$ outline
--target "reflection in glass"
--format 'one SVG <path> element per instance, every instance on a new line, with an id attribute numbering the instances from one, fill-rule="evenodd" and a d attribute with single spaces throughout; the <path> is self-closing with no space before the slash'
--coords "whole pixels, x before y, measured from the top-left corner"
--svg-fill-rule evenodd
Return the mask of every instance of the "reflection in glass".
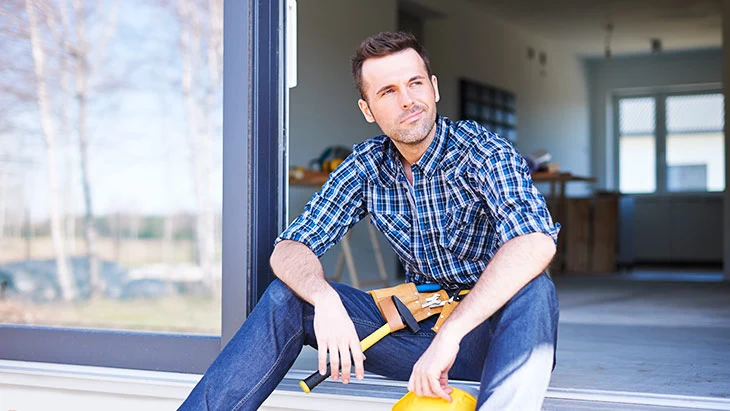
<path id="1" fill-rule="evenodd" d="M 134 2 L 54 2 L 43 0 L 3 3 L 1 13 L 14 17 L 0 19 L 3 67 L 15 67 L 1 73 L 0 122 L 0 309 L 0 322 L 220 334 L 220 319 L 222 156 L 222 1 Z"/>

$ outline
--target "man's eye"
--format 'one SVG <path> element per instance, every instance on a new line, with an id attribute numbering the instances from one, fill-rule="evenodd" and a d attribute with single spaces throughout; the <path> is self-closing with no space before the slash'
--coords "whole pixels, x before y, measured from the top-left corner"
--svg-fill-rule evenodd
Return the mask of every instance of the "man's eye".
<path id="1" fill-rule="evenodd" d="M 417 85 L 421 85 L 424 83 L 421 81 L 415 81 L 411 84 L 414 86 Z"/>
<path id="2" fill-rule="evenodd" d="M 384 90 L 383 95 L 392 94 L 393 92 L 393 90 L 391 89 L 389 89 L 385 91 Z"/>

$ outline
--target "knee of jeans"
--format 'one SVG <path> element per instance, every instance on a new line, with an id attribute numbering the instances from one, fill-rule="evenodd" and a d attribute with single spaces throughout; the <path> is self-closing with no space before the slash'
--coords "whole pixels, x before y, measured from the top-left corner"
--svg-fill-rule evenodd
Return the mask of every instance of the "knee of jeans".
<path id="1" fill-rule="evenodd" d="M 524 287 L 517 295 L 520 299 L 527 303 L 527 307 L 534 310 L 550 312 L 556 314 L 558 309 L 558 302 L 555 287 L 551 279 L 544 272 L 535 278 Z"/>
<path id="2" fill-rule="evenodd" d="M 287 306 L 293 303 L 298 303 L 301 301 L 297 295 L 284 283 L 280 279 L 276 279 L 270 283 L 265 292 L 262 298 L 262 300 L 275 307 Z"/>

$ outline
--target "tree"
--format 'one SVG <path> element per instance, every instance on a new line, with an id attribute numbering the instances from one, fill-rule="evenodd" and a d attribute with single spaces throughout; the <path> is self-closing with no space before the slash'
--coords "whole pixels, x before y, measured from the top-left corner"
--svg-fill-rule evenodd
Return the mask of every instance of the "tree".
<path id="1" fill-rule="evenodd" d="M 65 246 L 63 229 L 60 212 L 60 186 L 57 169 L 57 158 L 56 131 L 52 120 L 51 105 L 48 90 L 46 72 L 46 52 L 41 39 L 40 21 L 38 0 L 25 0 L 26 10 L 28 18 L 28 28 L 33 57 L 37 91 L 37 98 L 41 127 L 45 140 L 49 194 L 48 202 L 51 228 L 51 234 L 55 253 L 59 285 L 61 290 L 62 298 L 66 300 L 72 300 L 76 298 L 76 292 L 75 282 L 69 267 Z"/>
<path id="2" fill-rule="evenodd" d="M 94 223 L 94 211 L 92 203 L 92 189 L 88 163 L 89 153 L 89 137 L 87 129 L 87 117 L 90 88 L 90 78 L 102 59 L 108 43 L 116 29 L 118 0 L 114 0 L 102 22 L 103 35 L 91 42 L 87 39 L 86 23 L 90 15 L 82 0 L 74 0 L 70 7 L 67 0 L 8 0 L 0 8 L 0 14 L 9 17 L 10 24 L 0 26 L 5 35 L 28 42 L 32 53 L 32 68 L 28 65 L 16 67 L 19 54 L 24 51 L 9 48 L 12 52 L 7 58 L 19 78 L 5 79 L 0 83 L 0 89 L 9 89 L 14 104 L 34 100 L 37 106 L 45 145 L 49 191 L 48 203 L 51 232 L 57 261 L 59 281 L 64 299 L 73 299 L 76 295 L 72 274 L 68 266 L 66 245 L 64 232 L 69 228 L 73 236 L 75 219 L 71 212 L 67 221 L 63 224 L 64 204 L 61 196 L 63 190 L 60 175 L 71 176 L 68 166 L 61 167 L 59 156 L 70 164 L 71 155 L 58 156 L 71 142 L 72 129 L 78 138 L 77 148 L 84 207 L 84 236 L 89 264 L 92 295 L 100 295 L 104 290 L 97 249 L 97 233 Z M 6 125 L 7 121 L 0 117 L 0 126 L 13 130 L 13 134 L 19 134 L 17 124 Z M 75 102 L 75 122 L 71 122 L 71 101 Z M 22 78 L 23 74 L 33 72 L 33 80 Z M 36 84 L 35 91 L 26 89 L 25 84 Z M 102 9 L 99 3 L 95 3 L 98 10 Z M 67 201 L 70 208 L 73 201 Z M 0 65 L 6 65 L 4 59 Z"/>
<path id="3" fill-rule="evenodd" d="M 180 23 L 181 83 L 187 122 L 188 142 L 191 151 L 197 211 L 196 222 L 196 246 L 198 262 L 203 270 L 205 282 L 210 289 L 213 285 L 213 266 L 215 258 L 215 216 L 213 207 L 212 172 L 213 113 L 216 99 L 221 90 L 222 66 L 222 0 L 195 1 L 191 0 L 177 0 L 176 13 Z"/>
<path id="4" fill-rule="evenodd" d="M 87 123 L 89 83 L 90 74 L 106 49 L 107 44 L 116 29 L 116 25 L 119 1 L 115 0 L 108 17 L 108 22 L 104 25 L 107 29 L 100 41 L 92 48 L 86 36 L 86 20 L 87 16 L 81 0 L 73 0 L 75 35 L 71 41 L 72 36 L 67 36 L 64 44 L 68 53 L 72 58 L 74 63 L 75 97 L 78 107 L 77 126 L 79 162 L 84 208 L 84 236 L 89 267 L 92 295 L 98 296 L 104 292 L 104 283 L 101 274 L 98 252 L 98 235 L 94 221 L 95 217 L 92 199 L 92 192 L 88 162 L 89 142 Z M 65 33 L 70 33 L 70 20 L 63 1 L 60 6 Z"/>

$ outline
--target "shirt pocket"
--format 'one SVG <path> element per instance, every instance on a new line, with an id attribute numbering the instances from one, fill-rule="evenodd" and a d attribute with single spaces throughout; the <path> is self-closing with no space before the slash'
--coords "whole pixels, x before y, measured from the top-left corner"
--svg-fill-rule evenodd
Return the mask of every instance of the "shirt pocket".
<path id="1" fill-rule="evenodd" d="M 408 261 L 412 261 L 411 252 L 411 241 L 412 223 L 410 214 L 382 214 L 373 212 L 370 216 L 370 221 L 386 238 L 400 256 Z"/>
<path id="2" fill-rule="evenodd" d="M 442 228 L 439 237 L 439 244 L 458 258 L 463 260 L 478 261 L 487 257 L 488 228 L 487 214 L 480 203 L 470 203 L 461 205 L 446 212 L 442 221 Z"/>

